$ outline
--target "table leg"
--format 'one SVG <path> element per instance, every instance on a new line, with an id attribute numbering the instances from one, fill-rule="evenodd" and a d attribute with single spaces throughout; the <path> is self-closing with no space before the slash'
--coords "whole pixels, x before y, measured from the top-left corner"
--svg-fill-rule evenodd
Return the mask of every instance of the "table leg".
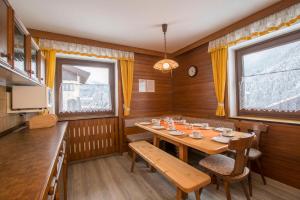
<path id="1" fill-rule="evenodd" d="M 154 135 L 153 140 L 153 145 L 159 148 L 160 139 L 159 138 L 157 135 Z"/>
<path id="2" fill-rule="evenodd" d="M 188 162 L 188 151 L 187 146 L 180 144 L 178 148 L 179 148 L 179 159 L 180 159 L 185 162 Z"/>

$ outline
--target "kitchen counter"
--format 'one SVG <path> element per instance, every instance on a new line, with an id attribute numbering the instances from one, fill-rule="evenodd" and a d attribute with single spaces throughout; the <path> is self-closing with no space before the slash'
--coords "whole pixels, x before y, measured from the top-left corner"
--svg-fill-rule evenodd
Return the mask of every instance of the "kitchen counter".
<path id="1" fill-rule="evenodd" d="M 66 122 L 60 122 L 55 126 L 50 128 L 36 129 L 25 129 L 0 137 L 0 199 L 7 200 L 15 199 L 30 200 L 38 200 L 43 199 L 47 195 L 50 178 L 56 163 L 56 159 L 65 134 L 68 123 Z"/>

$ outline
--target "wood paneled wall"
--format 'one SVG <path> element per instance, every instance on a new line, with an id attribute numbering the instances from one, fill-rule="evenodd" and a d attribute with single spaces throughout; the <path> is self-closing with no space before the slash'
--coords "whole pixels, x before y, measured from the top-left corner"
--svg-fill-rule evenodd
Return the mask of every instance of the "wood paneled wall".
<path id="1" fill-rule="evenodd" d="M 115 153 L 119 151 L 119 137 L 120 139 L 118 128 L 118 117 L 110 117 L 112 118 L 90 119 L 69 121 L 67 132 L 69 141 L 68 146 L 68 156 L 70 161 L 74 161 L 79 160 L 86 159 L 109 154 Z"/>
<path id="2" fill-rule="evenodd" d="M 178 114 L 200 117 L 216 118 L 215 113 L 217 103 L 214 90 L 212 69 L 210 57 L 207 51 L 207 44 L 205 44 L 181 55 L 175 58 L 179 63 L 180 67 L 175 70 L 172 82 L 173 92 L 173 111 Z M 295 187 L 300 188 L 300 126 L 277 123 L 265 123 L 269 125 L 269 130 L 267 134 L 263 136 L 261 143 L 261 149 L 263 153 L 263 168 L 266 176 Z M 186 69 L 190 65 L 194 65 L 198 67 L 198 75 L 193 78 L 188 78 Z"/>
<path id="3" fill-rule="evenodd" d="M 199 47 L 187 53 L 181 55 L 176 58 L 180 66 L 178 69 L 174 70 L 172 83 L 173 93 L 173 112 L 178 114 L 187 115 L 192 115 L 204 117 L 210 117 L 214 115 L 217 102 L 215 96 L 213 79 L 212 72 L 211 62 L 210 57 L 207 51 L 207 44 Z M 190 78 L 187 74 L 188 67 L 194 64 L 198 69 L 198 73 L 196 77 Z"/>
<path id="4" fill-rule="evenodd" d="M 171 113 L 172 109 L 172 90 L 171 77 L 169 73 L 162 73 L 159 71 L 153 69 L 153 65 L 160 59 L 160 57 L 152 56 L 141 54 L 135 54 L 134 75 L 133 92 L 132 97 L 131 108 L 131 112 L 130 117 L 151 116 L 156 116 L 168 113 Z M 155 93 L 139 93 L 139 79 L 144 79 L 155 80 Z"/>

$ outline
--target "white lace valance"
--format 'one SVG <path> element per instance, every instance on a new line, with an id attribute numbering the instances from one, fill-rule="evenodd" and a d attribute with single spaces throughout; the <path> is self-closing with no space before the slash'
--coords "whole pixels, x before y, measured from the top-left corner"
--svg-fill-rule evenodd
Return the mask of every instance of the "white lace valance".
<path id="1" fill-rule="evenodd" d="M 106 58 L 120 59 L 133 60 L 134 58 L 134 53 L 125 51 L 111 49 L 85 45 L 73 43 L 51 40 L 44 39 L 40 39 L 39 42 L 40 48 L 46 50 L 55 50 L 58 52 L 70 54 L 77 54 L 86 56 L 90 56 Z"/>
<path id="2" fill-rule="evenodd" d="M 210 52 L 216 49 L 228 46 L 231 46 L 243 41 L 249 40 L 256 37 L 260 36 L 285 27 L 291 26 L 292 24 L 299 23 L 300 19 L 300 2 L 290 7 L 279 12 L 264 18 L 249 25 L 228 34 L 222 37 L 210 42 L 209 43 L 208 51 Z"/>

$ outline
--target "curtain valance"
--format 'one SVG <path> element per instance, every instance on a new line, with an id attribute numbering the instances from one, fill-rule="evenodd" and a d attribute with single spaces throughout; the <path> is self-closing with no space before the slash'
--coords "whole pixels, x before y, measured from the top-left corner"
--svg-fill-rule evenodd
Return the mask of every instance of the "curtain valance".
<path id="1" fill-rule="evenodd" d="M 109 58 L 121 60 L 134 60 L 134 53 L 125 51 L 111 49 L 98 47 L 73 43 L 44 39 L 39 39 L 39 45 L 42 50 L 54 50 L 58 53 L 74 54 L 78 55 L 87 56 L 92 56 L 102 58 Z"/>
<path id="2" fill-rule="evenodd" d="M 264 18 L 249 25 L 228 34 L 222 37 L 210 42 L 209 43 L 208 51 L 211 52 L 217 49 L 225 47 L 234 45 L 240 42 L 252 39 L 256 37 L 261 36 L 279 29 L 290 26 L 293 24 L 300 22 L 300 2 L 290 7 L 279 12 Z"/>

